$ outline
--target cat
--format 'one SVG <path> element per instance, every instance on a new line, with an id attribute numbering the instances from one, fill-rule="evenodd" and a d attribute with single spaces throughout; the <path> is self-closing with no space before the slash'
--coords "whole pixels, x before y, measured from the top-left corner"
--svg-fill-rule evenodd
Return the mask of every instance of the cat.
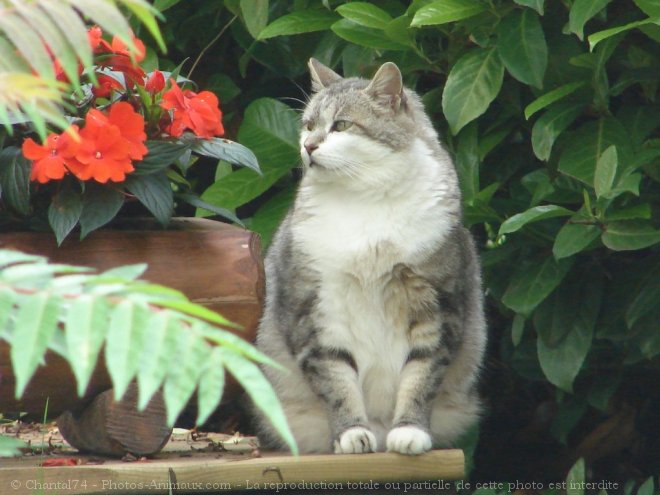
<path id="1" fill-rule="evenodd" d="M 257 348 L 287 368 L 285 372 L 268 367 L 262 368 L 278 395 L 301 453 L 364 453 L 384 450 L 415 455 L 437 447 L 449 447 L 480 417 L 481 405 L 476 386 L 487 337 L 478 257 L 470 233 L 461 225 L 461 199 L 456 171 L 449 156 L 442 147 L 418 96 L 403 86 L 401 73 L 395 63 L 384 63 L 371 80 L 342 77 L 313 58 L 309 63 L 313 94 L 302 115 L 300 149 L 304 170 L 294 205 L 276 232 L 266 257 L 266 302 L 256 339 Z M 281 449 L 285 446 L 263 415 L 257 414 L 258 436 L 263 447 Z"/>

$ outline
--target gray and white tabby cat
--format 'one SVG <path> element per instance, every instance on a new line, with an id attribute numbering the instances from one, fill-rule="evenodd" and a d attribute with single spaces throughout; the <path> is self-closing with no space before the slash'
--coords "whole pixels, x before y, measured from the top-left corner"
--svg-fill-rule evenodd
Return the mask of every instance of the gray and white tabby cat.
<path id="1" fill-rule="evenodd" d="M 304 172 L 294 206 L 278 230 L 266 257 L 266 304 L 257 339 L 257 348 L 288 368 L 288 374 L 269 368 L 263 369 L 279 396 L 298 445 L 302 453 L 359 453 L 385 450 L 417 455 L 438 446 L 449 446 L 478 419 L 481 404 L 475 388 L 487 338 L 479 266 L 471 236 L 461 224 L 461 201 L 456 172 L 416 94 L 403 86 L 400 71 L 393 63 L 385 63 L 371 80 L 343 78 L 314 59 L 309 62 L 314 93 L 303 114 L 300 143 Z M 258 417 L 259 437 L 265 447 L 284 448 L 282 442 L 263 417 Z"/>

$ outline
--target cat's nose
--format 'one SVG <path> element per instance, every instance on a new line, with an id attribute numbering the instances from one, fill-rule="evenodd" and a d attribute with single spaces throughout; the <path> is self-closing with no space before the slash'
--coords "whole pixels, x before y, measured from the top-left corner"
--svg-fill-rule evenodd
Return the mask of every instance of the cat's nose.
<path id="1" fill-rule="evenodd" d="M 313 151 L 317 149 L 319 147 L 317 143 L 311 142 L 307 143 L 307 141 L 304 145 L 305 148 L 308 154 L 311 155 Z"/>

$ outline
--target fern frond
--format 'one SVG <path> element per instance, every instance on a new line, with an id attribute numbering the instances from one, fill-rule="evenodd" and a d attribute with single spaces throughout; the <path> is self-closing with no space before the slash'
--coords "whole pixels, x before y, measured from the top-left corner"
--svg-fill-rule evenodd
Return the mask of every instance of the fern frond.
<path id="1" fill-rule="evenodd" d="M 42 80 L 41 87 L 47 87 L 52 90 L 42 93 L 36 101 L 34 91 L 39 85 L 24 78 L 14 87 L 10 96 L 0 95 L 0 122 L 8 128 L 11 119 L 8 115 L 17 113 L 26 114 L 33 120 L 39 133 L 45 138 L 45 122 L 50 122 L 59 127 L 67 127 L 61 107 L 67 86 L 56 86 L 53 57 L 59 61 L 74 88 L 79 87 L 78 62 L 85 68 L 91 68 L 93 61 L 93 54 L 88 42 L 86 22 L 98 24 L 110 35 L 117 35 L 131 50 L 135 50 L 131 35 L 130 25 L 119 7 L 125 7 L 144 24 L 164 50 L 164 44 L 154 17 L 160 14 L 145 0 L 0 0 L 0 78 L 18 75 L 38 77 Z"/>
<path id="2" fill-rule="evenodd" d="M 49 348 L 68 360 L 76 380 L 79 396 L 84 393 L 101 351 L 105 347 L 105 362 L 118 400 L 131 381 L 137 379 L 139 407 L 145 407 L 157 389 L 163 388 L 168 420 L 171 425 L 198 388 L 199 422 L 204 421 L 220 402 L 226 369 L 242 384 L 257 406 L 263 410 L 295 453 L 296 447 L 277 396 L 255 362 L 277 365 L 246 342 L 211 323 L 227 321 L 190 301 L 181 292 L 134 279 L 144 270 L 144 266 L 121 267 L 101 273 L 66 265 L 48 263 L 45 258 L 26 255 L 15 251 L 0 249 L 0 339 L 11 343 L 12 367 L 16 381 L 16 394 L 19 398 Z"/>

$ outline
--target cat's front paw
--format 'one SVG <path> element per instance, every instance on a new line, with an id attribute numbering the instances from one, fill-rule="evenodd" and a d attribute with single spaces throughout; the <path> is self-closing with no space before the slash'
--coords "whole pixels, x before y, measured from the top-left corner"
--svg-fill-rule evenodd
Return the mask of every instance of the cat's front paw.
<path id="1" fill-rule="evenodd" d="M 352 427 L 345 431 L 340 435 L 339 439 L 334 442 L 334 450 L 336 454 L 345 454 L 364 453 L 375 452 L 377 444 L 374 434 L 366 428 L 362 427 Z"/>
<path id="2" fill-rule="evenodd" d="M 394 428 L 388 433 L 386 441 L 387 450 L 393 452 L 410 455 L 419 455 L 432 449 L 432 440 L 429 434 L 423 430 L 413 425 L 406 425 Z"/>

